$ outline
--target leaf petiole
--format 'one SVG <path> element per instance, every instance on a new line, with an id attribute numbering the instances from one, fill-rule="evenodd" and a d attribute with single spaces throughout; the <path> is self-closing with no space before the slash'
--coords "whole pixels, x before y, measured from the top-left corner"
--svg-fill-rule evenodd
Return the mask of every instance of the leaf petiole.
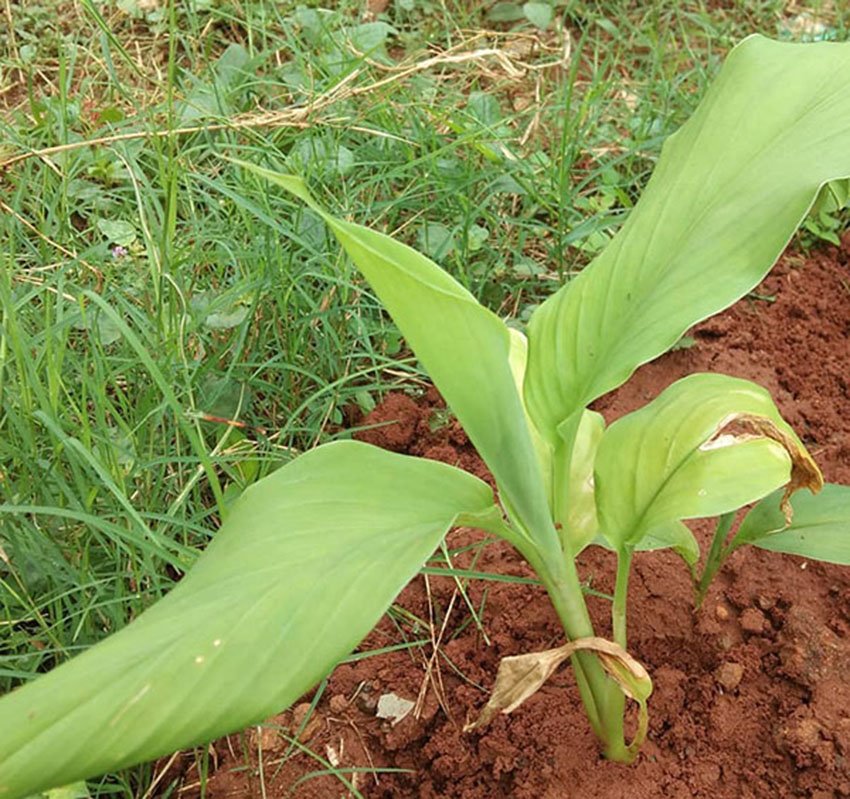
<path id="1" fill-rule="evenodd" d="M 695 606 L 698 610 L 704 601 L 708 588 L 725 560 L 734 548 L 725 544 L 736 514 L 734 511 L 720 515 L 718 520 L 709 552 L 707 556 L 702 575 L 695 587 Z"/>

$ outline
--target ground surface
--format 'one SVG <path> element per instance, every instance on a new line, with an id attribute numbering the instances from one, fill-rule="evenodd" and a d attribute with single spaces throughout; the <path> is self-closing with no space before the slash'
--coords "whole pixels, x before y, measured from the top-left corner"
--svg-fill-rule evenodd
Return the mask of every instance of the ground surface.
<path id="1" fill-rule="evenodd" d="M 850 575 L 847 570 L 747 548 L 734 554 L 713 586 L 701 611 L 694 613 L 690 583 L 680 562 L 668 553 L 638 556 L 630 589 L 630 649 L 649 668 L 655 682 L 649 739 L 637 764 L 629 768 L 601 760 L 582 711 L 571 672 L 565 668 L 520 709 L 480 732 L 462 733 L 462 726 L 486 700 L 500 657 L 560 644 L 559 626 L 542 590 L 532 585 L 471 581 L 466 591 L 489 641 L 487 645 L 450 577 L 420 576 L 404 590 L 396 604 L 408 613 L 386 618 L 362 645 L 365 651 L 442 634 L 434 661 L 432 645 L 375 656 L 337 668 L 312 711 L 306 704 L 273 720 L 270 726 L 217 744 L 218 766 L 206 788 L 210 799 L 241 796 L 316 798 L 352 795 L 337 776 L 320 776 L 316 754 L 337 766 L 365 797 L 608 799 L 634 797 L 761 799 L 797 796 L 818 799 L 850 796 Z M 768 387 L 831 481 L 850 483 L 850 252 L 832 248 L 808 259 L 787 255 L 757 292 L 774 300 L 748 299 L 694 329 L 692 347 L 673 352 L 640 369 L 629 385 L 598 402 L 608 421 L 647 402 L 674 379 L 695 371 L 716 371 L 753 379 Z M 392 395 L 364 421 L 396 423 L 360 434 L 364 439 L 396 450 L 451 462 L 484 473 L 457 424 L 445 421 L 433 391 L 416 400 L 402 394 Z M 459 553 L 454 563 L 486 572 L 531 577 L 531 571 L 505 543 Z M 395 726 L 375 717 L 377 699 L 388 692 L 416 701 L 421 691 L 420 714 L 412 712 Z M 582 574 L 597 590 L 612 591 L 612 559 L 598 550 L 582 556 Z M 449 541 L 454 552 L 482 539 L 476 532 L 457 531 Z M 606 629 L 607 601 L 590 599 L 597 625 Z M 301 728 L 301 739 L 314 756 L 295 751 L 286 740 Z M 405 773 L 357 773 L 358 768 L 371 772 L 386 768 L 406 769 Z M 191 768 L 184 776 L 187 795 L 193 795 Z M 263 789 L 258 774 L 258 752 L 262 752 Z"/>

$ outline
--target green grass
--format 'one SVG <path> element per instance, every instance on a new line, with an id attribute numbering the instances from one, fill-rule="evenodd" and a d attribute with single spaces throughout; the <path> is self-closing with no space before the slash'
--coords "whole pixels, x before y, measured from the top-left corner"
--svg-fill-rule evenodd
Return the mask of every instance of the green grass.
<path id="1" fill-rule="evenodd" d="M 332 11 L 269 0 L 194 0 L 173 4 L 81 1 L 0 5 L 12 19 L 0 42 L 0 165 L 0 235 L 0 692 L 72 656 L 122 626 L 169 589 L 203 548 L 227 505 L 241 489 L 304 449 L 344 433 L 347 406 L 367 411 L 390 389 L 408 386 L 419 373 L 376 301 L 314 216 L 221 158 L 228 155 L 302 173 L 329 208 L 398 235 L 432 255 L 490 307 L 522 324 L 541 297 L 583 267 L 616 231 L 641 191 L 666 136 L 685 120 L 731 45 L 753 31 L 794 39 L 811 35 L 784 16 L 782 1 L 711 3 L 562 3 L 551 29 L 541 32 L 526 22 L 498 23 L 477 3 L 398 2 L 366 24 L 361 3 L 342 2 Z M 143 795 L 153 772 L 147 767 L 109 782 L 123 796 Z M 848 13 L 832 11 L 819 35 L 846 39 Z"/>

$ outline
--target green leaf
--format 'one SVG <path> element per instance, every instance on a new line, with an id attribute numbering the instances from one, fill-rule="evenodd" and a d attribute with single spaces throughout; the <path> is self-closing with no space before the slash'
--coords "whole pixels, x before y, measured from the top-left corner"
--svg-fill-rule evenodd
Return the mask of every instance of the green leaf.
<path id="1" fill-rule="evenodd" d="M 293 169 L 306 172 L 313 170 L 326 177 L 339 176 L 344 176 L 351 172 L 355 165 L 355 154 L 348 148 L 331 140 L 330 138 L 321 136 L 306 136 L 299 139 L 290 152 L 288 159 Z"/>
<path id="2" fill-rule="evenodd" d="M 791 502 L 793 515 L 789 525 L 780 507 L 781 491 L 766 498 L 752 509 L 743 520 L 733 542 L 734 549 L 743 544 L 751 544 L 766 550 L 796 555 L 837 564 L 850 565 L 850 486 L 827 484 L 819 495 L 804 493 L 795 495 Z"/>
<path id="3" fill-rule="evenodd" d="M 35 59 L 38 53 L 38 49 L 36 45 L 32 44 L 24 44 L 19 49 L 19 56 L 24 64 L 31 64 Z"/>
<path id="4" fill-rule="evenodd" d="M 195 84 L 185 101 L 179 105 L 180 121 L 185 124 L 210 116 L 233 113 L 233 98 L 253 78 L 250 54 L 241 44 L 233 43 L 228 46 L 215 63 L 212 77 L 207 80 L 193 79 Z"/>
<path id="5" fill-rule="evenodd" d="M 780 43 L 754 35 L 735 48 L 691 119 L 667 141 L 650 182 L 622 229 L 595 262 L 541 306 L 533 316 L 529 328 L 530 356 L 525 391 L 528 407 L 542 434 L 554 444 L 559 425 L 594 399 L 624 382 L 638 366 L 665 352 L 691 325 L 730 305 L 761 281 L 798 227 L 825 181 L 850 175 L 850 45 L 826 43 L 810 46 Z"/>
<path id="6" fill-rule="evenodd" d="M 522 8 L 524 14 L 527 20 L 540 30 L 546 30 L 552 22 L 553 16 L 553 8 L 551 4 L 544 2 L 526 2 Z"/>
<path id="7" fill-rule="evenodd" d="M 420 228 L 419 243 L 422 250 L 430 256 L 436 259 L 443 259 L 452 253 L 455 249 L 454 231 L 441 223 L 427 222 Z"/>
<path id="8" fill-rule="evenodd" d="M 673 546 L 691 562 L 697 551 L 695 541 L 680 520 L 719 515 L 759 499 L 787 483 L 790 490 L 805 485 L 820 487 L 820 473 L 794 432 L 780 416 L 768 392 L 753 383 L 721 375 L 695 374 L 674 383 L 647 406 L 614 422 L 603 435 L 596 458 L 595 483 L 597 507 L 602 533 L 614 550 L 626 547 L 653 548 Z"/>
<path id="9" fill-rule="evenodd" d="M 224 330 L 231 329 L 240 325 L 248 316 L 250 309 L 247 305 L 241 304 L 235 304 L 227 308 L 211 312 L 206 317 L 204 321 L 205 326 L 214 330 Z"/>
<path id="10" fill-rule="evenodd" d="M 467 232 L 467 245 L 470 252 L 475 252 L 481 249 L 489 237 L 490 234 L 488 228 L 475 224 L 471 224 Z"/>
<path id="11" fill-rule="evenodd" d="M 323 217 L 358 269 L 362 272 L 402 332 L 498 482 L 501 500 L 538 544 L 553 551 L 559 542 L 550 517 L 546 493 L 523 407 L 509 364 L 510 336 L 507 326 L 430 259 L 386 235 L 332 216 L 313 199 L 304 183 L 298 177 L 280 174 L 240 161 L 235 162 L 296 195 Z"/>
<path id="12" fill-rule="evenodd" d="M 218 58 L 214 65 L 215 81 L 220 90 L 225 91 L 232 89 L 234 85 L 249 80 L 252 76 L 249 71 L 251 60 L 249 52 L 240 43 L 231 43 Z"/>
<path id="13" fill-rule="evenodd" d="M 90 795 L 87 785 L 85 781 L 81 781 L 71 785 L 55 788 L 26 797 L 26 799 L 90 799 Z"/>
<path id="14" fill-rule="evenodd" d="M 318 43 L 324 31 L 324 27 L 321 14 L 315 9 L 298 6 L 290 19 L 293 21 L 309 44 L 314 45 Z"/>
<path id="15" fill-rule="evenodd" d="M 13 799 L 153 758 L 212 739 L 261 721 L 299 698 L 357 645 L 430 554 L 460 514 L 466 523 L 499 517 L 489 486 L 471 475 L 441 463 L 389 453 L 359 442 L 337 442 L 312 450 L 246 490 L 196 565 L 171 593 L 122 630 L 90 650 L 0 700 L 0 798 Z"/>
<path id="16" fill-rule="evenodd" d="M 76 783 L 47 791 L 46 795 L 47 799 L 89 799 L 90 795 L 86 784 L 83 780 Z"/>
<path id="17" fill-rule="evenodd" d="M 514 22 L 522 20 L 525 16 L 522 6 L 518 3 L 508 2 L 497 2 L 488 11 L 486 17 L 490 22 Z"/>
<path id="18" fill-rule="evenodd" d="M 137 236 L 135 228 L 132 223 L 121 220 L 99 219 L 97 222 L 97 228 L 110 243 L 126 247 L 130 246 L 135 241 Z"/>
<path id="19" fill-rule="evenodd" d="M 499 125 L 502 119 L 502 114 L 500 105 L 498 99 L 489 93 L 481 91 L 474 91 L 469 94 L 467 102 L 467 110 L 472 117 L 484 127 L 489 128 L 494 128 Z"/>
<path id="20" fill-rule="evenodd" d="M 366 55 L 382 50 L 388 38 L 398 32 L 389 24 L 382 21 L 362 23 L 356 26 L 349 31 L 352 43 L 358 51 Z"/>
<path id="21" fill-rule="evenodd" d="M 117 342 L 122 338 L 122 332 L 120 328 L 111 318 L 101 314 L 97 314 L 95 318 L 96 320 L 94 328 L 100 342 L 104 346 L 108 346 Z"/>

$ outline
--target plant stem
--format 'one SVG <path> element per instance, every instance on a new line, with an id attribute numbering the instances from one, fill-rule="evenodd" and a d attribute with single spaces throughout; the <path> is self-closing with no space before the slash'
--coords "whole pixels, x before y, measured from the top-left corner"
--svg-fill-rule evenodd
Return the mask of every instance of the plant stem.
<path id="1" fill-rule="evenodd" d="M 627 604 L 628 584 L 633 553 L 631 549 L 625 548 L 618 553 L 615 589 L 612 611 L 613 640 L 623 648 L 627 650 Z"/>
<path id="2" fill-rule="evenodd" d="M 573 561 L 561 560 L 564 574 L 554 575 L 545 567 L 537 570 L 545 586 L 567 636 L 570 640 L 594 636 L 593 630 Z M 592 727 L 596 735 L 605 743 L 607 737 L 603 717 L 607 678 L 596 657 L 586 651 L 574 654 L 571 659 L 576 675 L 577 683 Z M 570 577 L 570 571 L 575 575 L 574 582 Z"/>
<path id="3" fill-rule="evenodd" d="M 619 689 L 613 681 L 609 679 L 596 656 L 588 652 L 578 652 L 571 658 L 581 696 L 592 728 L 602 743 L 606 755 L 610 760 L 627 760 L 627 752 L 623 735 L 623 703 L 612 702 L 612 687 L 621 695 Z M 574 562 L 569 554 L 558 558 L 540 558 L 538 563 L 532 563 L 545 585 L 564 629 L 570 640 L 595 636 Z"/>
<path id="4" fill-rule="evenodd" d="M 718 521 L 702 575 L 696 587 L 695 603 L 697 610 L 701 607 L 706 595 L 709 586 L 729 553 L 725 547 L 725 543 L 736 514 L 734 511 L 719 516 Z"/>
<path id="5" fill-rule="evenodd" d="M 526 558 L 545 586 L 568 639 L 572 640 L 595 636 L 572 553 L 562 550 L 557 536 L 537 538 L 553 541 L 552 547 L 543 551 L 531 543 L 531 536 L 515 536 L 512 542 Z M 597 656 L 587 651 L 575 653 L 571 659 L 581 697 L 594 732 L 602 744 L 606 757 L 615 761 L 630 762 L 634 756 L 625 744 L 623 725 L 624 698 L 620 689 L 606 674 Z"/>
<path id="6" fill-rule="evenodd" d="M 607 688 L 606 713 L 610 732 L 614 733 L 606 742 L 605 754 L 611 760 L 623 762 L 631 762 L 637 754 L 626 745 L 624 731 L 624 718 L 626 699 L 621 688 L 613 681 L 609 681 Z M 617 553 L 617 569 L 614 596 L 612 607 L 612 630 L 613 640 L 625 650 L 627 646 L 627 606 L 628 584 L 633 552 L 631 548 L 624 548 Z"/>

